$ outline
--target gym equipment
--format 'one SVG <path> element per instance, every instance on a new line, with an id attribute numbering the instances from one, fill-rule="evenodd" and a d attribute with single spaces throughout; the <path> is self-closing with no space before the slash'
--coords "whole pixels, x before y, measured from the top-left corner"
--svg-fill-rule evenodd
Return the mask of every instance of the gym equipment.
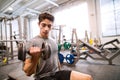
<path id="1" fill-rule="evenodd" d="M 59 52 L 58 54 L 60 63 L 63 63 L 64 59 L 65 59 L 68 64 L 73 64 L 74 62 L 75 57 L 74 56 L 73 54 L 67 54 L 65 58 L 62 54 L 62 53 Z"/>
<path id="2" fill-rule="evenodd" d="M 72 54 L 67 54 L 66 56 L 66 60 L 68 64 L 73 64 L 74 62 L 74 55 Z"/>
<path id="3" fill-rule="evenodd" d="M 71 45 L 71 43 L 67 42 L 62 43 L 64 44 L 58 44 L 58 50 L 59 52 L 62 48 L 63 46 L 64 50 L 66 50 L 70 49 Z"/>
<path id="4" fill-rule="evenodd" d="M 100 46 L 98 47 L 100 48 L 97 48 L 81 40 L 78 41 L 76 45 L 76 50 L 70 51 L 73 52 L 75 51 L 76 53 L 76 57 L 73 53 L 73 57 L 71 54 L 66 56 L 65 59 L 67 59 L 67 63 L 69 64 L 73 64 L 71 65 L 75 64 L 76 64 L 76 63 L 79 59 L 83 59 L 87 60 L 88 57 L 93 59 L 96 60 L 107 60 L 109 64 L 110 65 L 114 64 L 112 62 L 113 59 L 117 57 L 120 53 L 120 48 L 116 45 L 119 44 L 120 44 L 119 40 L 117 39 L 113 39 L 115 40 L 112 40 L 103 44 Z M 114 45 L 112 46 L 116 49 L 115 50 L 114 52 L 109 50 L 105 48 L 106 45 L 110 45 L 108 44 Z M 82 47 L 86 47 L 86 50 L 82 51 L 81 50 Z M 92 55 L 95 54 L 99 56 L 100 57 L 96 57 Z M 84 57 L 81 55 L 86 55 Z M 62 60 L 61 62 L 64 63 L 62 62 L 63 60 L 63 58 Z M 116 43 L 118 44 L 115 44 Z"/>
<path id="5" fill-rule="evenodd" d="M 19 39 L 22 39 L 22 27 L 20 15 L 17 20 L 18 24 L 19 35 Z"/>
<path id="6" fill-rule="evenodd" d="M 49 44 L 45 42 L 43 42 L 42 45 L 42 52 L 41 57 L 44 61 L 45 60 L 49 58 L 51 54 L 51 50 Z M 21 42 L 18 46 L 18 59 L 24 61 L 25 61 L 26 57 L 26 53 L 30 54 L 29 53 L 29 51 L 25 51 L 24 46 L 23 42 L 22 44 Z M 33 44 L 33 46 L 34 46 L 34 45 Z"/>
<path id="7" fill-rule="evenodd" d="M 5 46 L 5 43 L 1 42 L 0 43 L 0 50 L 7 50 L 7 46 Z"/>
<path id="8" fill-rule="evenodd" d="M 89 43 L 89 40 L 91 39 L 89 39 L 87 30 L 85 30 L 85 42 Z"/>
<path id="9" fill-rule="evenodd" d="M 60 51 L 62 47 L 62 45 L 60 44 L 58 44 L 58 51 Z"/>
<path id="10" fill-rule="evenodd" d="M 58 55 L 60 63 L 63 63 L 64 59 L 64 57 L 59 51 Z"/>
<path id="11" fill-rule="evenodd" d="M 72 54 L 75 56 L 77 56 L 76 50 L 74 49 L 72 49 L 71 51 L 71 55 Z"/>
<path id="12" fill-rule="evenodd" d="M 8 50 L 7 46 L 4 46 L 6 45 L 2 42 L 1 44 L 0 42 L 0 62 L 3 62 L 1 63 L 6 64 L 8 61 L 7 54 L 7 50 Z"/>
<path id="13" fill-rule="evenodd" d="M 61 49 L 65 50 L 66 50 L 70 49 L 71 45 L 69 42 L 65 42 L 62 44 L 58 44 L 58 50 L 60 53 Z M 63 48 L 64 48 L 65 49 L 63 49 Z"/>
<path id="14" fill-rule="evenodd" d="M 64 42 L 62 46 L 64 47 L 64 50 L 61 50 L 61 47 L 60 49 L 59 47 L 59 54 L 58 52 L 59 56 L 60 63 L 63 63 L 64 59 L 65 59 L 67 64 L 71 65 L 75 65 L 79 59 L 80 55 L 79 53 L 78 55 L 78 49 L 77 51 L 78 48 L 76 47 L 80 46 L 76 43 L 78 43 L 78 39 L 76 31 L 76 29 L 73 29 L 72 32 L 72 36 L 71 43 L 67 42 Z M 63 56 L 60 52 L 61 51 L 61 52 L 64 51 L 66 50 L 70 50 L 70 54 L 67 54 L 66 57 Z M 74 39 L 74 35 L 76 39 L 76 42 L 74 42 L 74 41 L 73 37 Z"/>
<path id="15" fill-rule="evenodd" d="M 112 40 L 108 42 L 106 42 L 106 43 L 102 45 L 98 48 L 95 47 L 90 45 L 90 44 L 83 42 L 85 41 L 80 40 L 78 41 L 84 45 L 82 46 L 86 46 L 88 50 L 87 50 L 84 52 L 79 54 L 85 54 L 85 56 L 86 54 L 85 59 L 88 57 L 89 57 L 95 60 L 107 60 L 110 65 L 112 64 L 112 60 L 120 54 L 120 48 L 115 44 L 113 43 L 117 42 L 115 43 L 120 44 L 119 40 L 117 39 L 113 39 L 115 40 Z M 117 49 L 114 53 L 113 51 L 112 53 L 104 48 L 107 44 L 108 46 L 108 44 L 112 44 L 114 48 L 115 47 Z M 93 55 L 89 53 L 94 53 L 101 57 L 102 58 L 95 58 L 92 56 Z M 108 57 L 107 55 L 110 54 L 108 53 L 114 54 L 112 56 Z M 106 52 L 107 54 L 106 56 Z"/>
<path id="16" fill-rule="evenodd" d="M 3 61 L 4 64 L 7 63 L 7 57 L 5 57 L 4 56 Z"/>
<path id="17" fill-rule="evenodd" d="M 0 63 L 5 64 L 6 64 L 8 60 L 7 61 L 7 56 L 6 55 L 7 51 L 5 50 L 0 50 Z"/>
<path id="18" fill-rule="evenodd" d="M 75 61 L 73 63 L 73 64 L 77 64 L 75 63 L 80 59 L 85 59 L 86 61 L 87 57 L 89 57 L 95 60 L 107 60 L 110 65 L 112 64 L 112 60 L 120 54 L 120 47 L 117 46 L 118 43 L 119 45 L 120 43 L 118 39 L 116 39 L 112 40 L 101 45 L 100 46 L 97 44 L 99 46 L 95 47 L 91 45 L 89 45 L 92 44 L 93 44 L 93 40 L 90 40 L 88 39 L 88 37 L 86 34 L 87 40 L 87 42 L 81 41 L 83 40 L 78 40 L 76 32 L 76 29 L 73 29 L 72 34 L 72 39 L 70 40 L 72 40 L 70 44 L 70 45 L 67 43 L 63 44 L 68 47 L 63 47 L 70 50 L 71 50 L 71 53 L 75 53 L 77 55 L 74 55 L 74 60 L 73 60 L 72 60 L 72 57 L 69 57 L 68 60 L 68 64 L 71 63 L 72 63 L 72 61 Z M 108 44 L 109 45 L 110 43 L 115 49 L 115 51 L 114 52 L 109 50 L 105 48 Z M 76 42 L 72 42 L 74 41 L 73 37 L 75 36 L 73 36 L 75 33 Z M 99 59 L 98 57 L 94 57 L 93 54 L 95 54 L 99 56 Z M 84 48 L 84 50 L 81 49 Z M 63 61 L 62 59 L 61 63 Z M 89 41 L 90 41 L 90 44 L 89 43 Z M 111 54 L 113 55 L 108 55 Z M 84 57 L 82 56 L 85 55 Z M 87 31 L 86 33 L 87 35 Z M 115 44 L 113 43 L 117 43 Z M 72 51 L 73 49 L 74 51 Z M 75 47 L 75 50 L 74 49 Z"/>
<path id="19" fill-rule="evenodd" d="M 65 50 L 69 49 L 71 46 L 72 45 L 68 42 L 64 42 L 64 44 L 63 45 Z"/>
<path id="20" fill-rule="evenodd" d="M 21 26 L 21 20 L 20 22 L 21 18 L 18 16 L 14 17 L 1 17 L 0 26 L 0 42 L 4 42 L 6 47 L 8 47 L 6 49 L 6 53 L 5 53 L 7 57 L 7 60 L 13 60 L 15 56 L 16 57 L 18 55 L 14 54 L 14 48 L 16 48 L 16 44 L 15 46 L 14 43 L 15 41 L 17 43 L 17 47 L 23 43 L 23 45 L 25 41 L 26 42 L 29 37 L 28 35 L 27 37 L 27 33 L 29 32 L 26 32 L 30 30 L 29 29 L 27 25 L 27 20 L 25 17 L 24 22 L 24 24 L 23 22 L 24 26 Z M 18 27 L 18 29 L 19 39 L 16 39 L 16 34 L 14 35 L 12 35 L 14 29 L 15 32 L 17 28 Z M 13 25 L 12 24 L 13 21 L 14 23 L 13 19 L 14 20 L 18 20 L 18 25 L 17 24 Z M 4 62 L 6 62 L 6 58 L 4 58 Z M 14 28 L 15 26 L 16 28 Z M 22 38 L 24 37 L 24 39 Z M 8 49 L 9 47 L 9 51 Z M 23 37 L 22 36 L 23 34 Z M 16 23 L 16 21 L 15 22 Z"/>

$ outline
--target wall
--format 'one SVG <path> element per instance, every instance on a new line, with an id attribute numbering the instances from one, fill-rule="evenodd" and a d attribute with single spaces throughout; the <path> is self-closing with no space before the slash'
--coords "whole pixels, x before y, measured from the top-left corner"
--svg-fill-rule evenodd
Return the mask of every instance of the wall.
<path id="1" fill-rule="evenodd" d="M 96 11 L 95 0 L 87 0 L 88 7 L 88 11 L 89 21 L 91 32 L 92 39 L 93 38 L 98 38 L 99 36 L 99 31 L 97 27 L 97 18 Z"/>
<path id="2" fill-rule="evenodd" d="M 101 42 L 104 43 L 117 38 L 120 42 L 120 36 L 108 37 L 102 37 L 102 31 L 101 26 L 101 22 L 100 15 L 101 17 L 100 12 L 100 0 L 96 0 L 96 7 L 97 11 L 96 9 L 96 16 L 97 14 L 96 18 L 97 22 L 96 23 L 97 25 L 95 26 L 98 26 L 97 29 L 99 33 L 98 33 L 101 39 Z M 95 1 L 95 0 L 91 0 L 94 1 Z M 119 45 L 120 47 L 120 44 Z"/>
<path id="3" fill-rule="evenodd" d="M 103 43 L 107 42 L 116 38 L 120 40 L 120 36 L 112 37 L 102 37 L 102 32 L 101 23 L 101 19 L 100 15 L 101 17 L 100 10 L 100 0 L 71 0 L 70 2 L 60 5 L 59 8 L 55 8 L 50 10 L 53 14 L 54 12 L 62 10 L 67 7 L 69 8 L 70 7 L 77 4 L 81 4 L 81 3 L 86 1 L 88 5 L 88 9 L 89 21 L 90 27 L 92 34 L 92 38 L 100 38 L 101 39 L 101 43 Z"/>

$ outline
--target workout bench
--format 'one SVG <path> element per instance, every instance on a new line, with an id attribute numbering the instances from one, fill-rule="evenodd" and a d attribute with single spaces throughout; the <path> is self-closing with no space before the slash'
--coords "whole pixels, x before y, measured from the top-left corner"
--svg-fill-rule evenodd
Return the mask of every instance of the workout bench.
<path id="1" fill-rule="evenodd" d="M 110 65 L 112 65 L 112 60 L 117 57 L 120 53 L 120 48 L 115 44 L 113 43 L 117 42 L 117 44 L 120 44 L 119 40 L 117 39 L 113 39 L 115 40 L 112 40 L 104 44 L 99 48 L 97 48 L 93 46 L 90 45 L 90 44 L 83 42 L 85 41 L 79 40 L 79 42 L 83 44 L 83 46 L 87 47 L 88 49 L 88 50 L 82 53 L 79 54 L 84 55 L 82 54 L 87 55 L 83 58 L 86 59 L 88 57 L 89 57 L 95 60 L 107 60 Z M 104 47 L 109 44 L 111 44 L 116 48 L 118 49 L 113 53 L 111 54 L 114 54 L 110 57 L 107 57 L 105 54 L 106 49 L 105 51 Z M 97 58 L 93 57 L 91 53 L 90 54 L 91 49 L 93 54 L 94 53 L 101 57 L 102 58 Z M 108 51 L 108 53 L 109 53 L 109 52 Z"/>

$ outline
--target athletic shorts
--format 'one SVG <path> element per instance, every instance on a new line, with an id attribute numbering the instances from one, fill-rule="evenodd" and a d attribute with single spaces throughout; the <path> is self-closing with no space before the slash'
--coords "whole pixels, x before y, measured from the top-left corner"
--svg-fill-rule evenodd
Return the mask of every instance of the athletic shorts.
<path id="1" fill-rule="evenodd" d="M 50 76 L 48 76 L 38 79 L 34 79 L 37 80 L 70 80 L 70 76 L 71 72 L 70 70 L 60 70 L 62 71 L 57 71 L 54 75 Z"/>

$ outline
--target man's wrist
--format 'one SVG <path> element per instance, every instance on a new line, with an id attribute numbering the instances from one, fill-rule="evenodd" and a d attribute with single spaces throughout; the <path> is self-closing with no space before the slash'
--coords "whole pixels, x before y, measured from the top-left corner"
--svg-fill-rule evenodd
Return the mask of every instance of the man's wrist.
<path id="1" fill-rule="evenodd" d="M 37 62 L 37 61 L 39 58 L 40 57 L 32 56 L 31 59 L 33 61 Z"/>

